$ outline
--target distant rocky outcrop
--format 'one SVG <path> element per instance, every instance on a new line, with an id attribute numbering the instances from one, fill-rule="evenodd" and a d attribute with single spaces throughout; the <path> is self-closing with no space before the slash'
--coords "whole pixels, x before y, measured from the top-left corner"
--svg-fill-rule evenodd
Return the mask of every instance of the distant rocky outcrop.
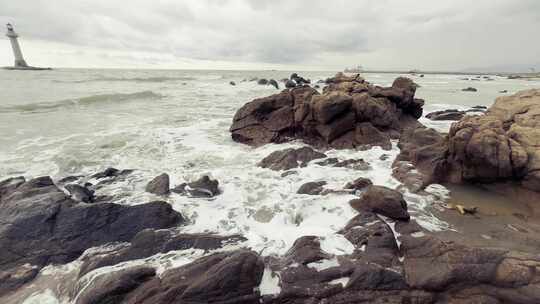
<path id="1" fill-rule="evenodd" d="M 322 94 L 309 86 L 301 85 L 268 97 L 256 99 L 240 108 L 235 115 L 230 129 L 233 140 L 252 145 L 260 145 L 268 143 L 280 143 L 302 138 L 306 143 L 319 147 L 346 148 L 365 148 L 373 146 L 381 146 L 387 149 L 391 148 L 390 139 L 399 137 L 400 132 L 406 127 L 414 123 L 422 114 L 423 101 L 414 97 L 417 85 L 411 80 L 403 77 L 397 78 L 391 87 L 385 88 L 371 85 L 358 75 L 346 76 L 340 73 L 333 78 L 327 80 L 328 86 L 324 88 Z"/>

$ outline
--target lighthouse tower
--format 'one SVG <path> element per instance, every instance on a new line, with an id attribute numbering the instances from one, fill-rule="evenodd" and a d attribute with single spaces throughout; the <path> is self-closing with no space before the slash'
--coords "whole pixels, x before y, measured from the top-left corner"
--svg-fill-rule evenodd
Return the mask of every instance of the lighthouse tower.
<path id="1" fill-rule="evenodd" d="M 14 30 L 12 25 L 9 22 L 7 25 L 7 32 L 6 36 L 9 37 L 15 59 L 15 67 L 23 68 L 28 67 L 28 66 L 23 57 L 20 46 L 18 42 L 18 36 Z"/>

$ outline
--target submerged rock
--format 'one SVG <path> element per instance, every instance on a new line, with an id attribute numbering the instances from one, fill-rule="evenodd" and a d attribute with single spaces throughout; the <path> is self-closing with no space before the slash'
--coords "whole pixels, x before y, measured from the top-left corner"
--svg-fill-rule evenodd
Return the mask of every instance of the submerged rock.
<path id="1" fill-rule="evenodd" d="M 146 186 L 145 191 L 151 193 L 158 195 L 165 195 L 169 194 L 170 190 L 170 179 L 168 174 L 164 173 L 151 180 Z"/>
<path id="2" fill-rule="evenodd" d="M 69 192 L 69 193 L 72 199 L 76 201 L 87 203 L 91 203 L 94 202 L 94 191 L 91 190 L 85 187 L 81 186 L 77 184 L 69 184 L 63 187 Z"/>
<path id="3" fill-rule="evenodd" d="M 219 182 L 210 178 L 210 177 L 206 175 L 193 182 L 188 183 L 184 183 L 178 186 L 170 191 L 180 194 L 187 194 L 192 197 L 214 197 L 220 193 L 219 188 Z"/>
<path id="4" fill-rule="evenodd" d="M 323 181 L 319 181 L 321 182 L 309 182 L 304 184 L 298 189 L 297 194 L 318 195 L 322 193 L 327 182 Z"/>
<path id="5" fill-rule="evenodd" d="M 279 85 L 277 81 L 274 79 L 270 79 L 268 83 L 268 85 L 274 86 L 277 89 L 279 89 Z"/>
<path id="6" fill-rule="evenodd" d="M 383 186 L 369 186 L 359 199 L 356 199 L 349 202 L 353 208 L 359 211 L 368 211 L 383 215 L 392 219 L 409 221 L 410 216 L 407 210 L 407 204 L 403 197 L 403 195 L 399 192 Z"/>
<path id="7" fill-rule="evenodd" d="M 236 86 L 236 83 L 234 81 L 230 81 L 229 84 L 232 86 Z"/>
<path id="8" fill-rule="evenodd" d="M 371 180 L 366 178 L 361 177 L 351 182 L 347 183 L 344 187 L 346 189 L 350 189 L 358 191 L 359 190 L 363 190 L 373 184 Z"/>
<path id="9" fill-rule="evenodd" d="M 269 155 L 262 160 L 258 165 L 263 168 L 268 168 L 272 170 L 278 171 L 283 170 L 288 170 L 299 167 L 305 167 L 311 161 L 317 159 L 326 158 L 326 154 L 318 152 L 309 147 L 301 147 L 303 148 L 295 149 L 291 148 L 274 152 Z"/>

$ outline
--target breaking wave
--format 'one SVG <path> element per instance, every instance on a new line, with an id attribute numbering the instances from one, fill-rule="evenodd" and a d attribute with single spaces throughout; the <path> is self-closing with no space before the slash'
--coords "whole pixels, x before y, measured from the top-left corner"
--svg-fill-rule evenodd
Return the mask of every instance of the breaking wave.
<path id="1" fill-rule="evenodd" d="M 62 108 L 78 106 L 89 106 L 97 104 L 122 102 L 134 100 L 139 100 L 143 99 L 148 100 L 153 100 L 162 98 L 162 95 L 147 90 L 133 93 L 117 93 L 93 95 L 79 98 L 48 102 L 35 103 L 22 105 L 0 107 L 0 113 L 26 112 L 35 113 L 55 111 Z"/>

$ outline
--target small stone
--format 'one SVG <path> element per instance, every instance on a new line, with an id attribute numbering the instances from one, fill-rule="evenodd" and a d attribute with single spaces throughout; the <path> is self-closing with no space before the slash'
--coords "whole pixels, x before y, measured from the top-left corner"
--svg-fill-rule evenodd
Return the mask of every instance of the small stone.
<path id="1" fill-rule="evenodd" d="M 145 187 L 146 192 L 152 193 L 158 195 L 165 195 L 169 194 L 170 190 L 169 188 L 170 180 L 169 175 L 165 173 L 164 173 L 156 177 L 155 178 L 147 184 L 146 189 Z"/>

